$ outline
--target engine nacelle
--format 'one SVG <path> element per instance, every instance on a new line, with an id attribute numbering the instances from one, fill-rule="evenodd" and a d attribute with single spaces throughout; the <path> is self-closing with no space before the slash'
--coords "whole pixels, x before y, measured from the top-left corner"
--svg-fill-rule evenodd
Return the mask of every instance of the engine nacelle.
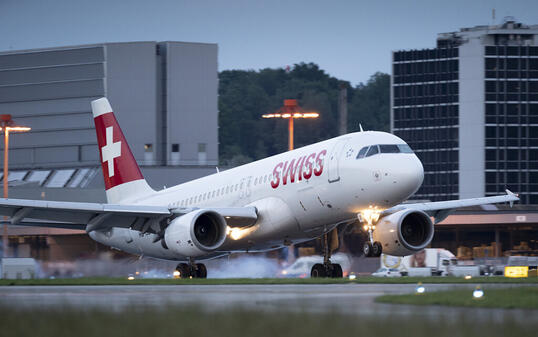
<path id="1" fill-rule="evenodd" d="M 168 249 L 182 256 L 189 257 L 196 257 L 207 254 L 217 249 L 224 243 L 226 236 L 227 225 L 224 217 L 215 211 L 200 209 L 186 214 L 173 220 L 165 230 L 164 239 Z"/>
<path id="2" fill-rule="evenodd" d="M 434 231 L 434 226 L 429 216 L 422 211 L 409 209 L 396 212 L 379 220 L 376 225 L 376 229 L 373 233 L 374 239 L 382 244 L 383 253 L 396 256 L 403 256 L 410 255 L 427 247 L 430 243 L 433 237 Z"/>

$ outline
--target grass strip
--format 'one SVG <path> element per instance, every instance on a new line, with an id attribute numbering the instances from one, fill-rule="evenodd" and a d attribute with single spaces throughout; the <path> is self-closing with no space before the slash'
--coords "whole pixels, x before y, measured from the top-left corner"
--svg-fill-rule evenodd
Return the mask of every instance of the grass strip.
<path id="1" fill-rule="evenodd" d="M 478 283 L 482 284 L 495 283 L 524 284 L 538 284 L 538 277 L 520 278 L 492 277 L 477 277 L 467 280 L 463 278 L 453 277 L 416 277 L 382 278 L 366 276 L 362 277 L 357 277 L 354 281 L 347 278 L 334 279 L 328 278 L 313 279 L 311 278 L 302 279 L 298 278 L 262 278 L 258 279 L 248 278 L 220 279 L 145 279 L 126 280 L 128 278 L 109 278 L 105 277 L 83 278 L 12 280 L 4 279 L 0 279 L 0 286 L 20 286 L 24 285 L 31 286 L 56 285 L 208 285 L 227 284 L 231 285 L 236 284 L 345 284 L 350 283 L 363 284 L 411 284 L 420 282 L 425 283 L 466 283 L 471 284 Z"/>
<path id="2" fill-rule="evenodd" d="M 134 308 L 119 312 L 78 308 L 18 309 L 0 308 L 1 323 L 0 337 L 7 336 L 38 336 L 43 337 L 74 336 L 80 337 L 99 336 L 129 337 L 190 336 L 249 337 L 300 336 L 316 337 L 337 336 L 401 336 L 404 331 L 406 336 L 423 337 L 486 336 L 490 337 L 505 336 L 535 336 L 535 327 L 531 324 L 519 324 L 509 319 L 499 322 L 488 320 L 476 322 L 462 317 L 457 324 L 442 317 L 435 320 L 430 320 L 419 317 L 394 317 L 388 318 L 355 316 L 338 314 L 264 312 L 231 309 L 224 311 L 203 311 L 196 308 L 186 308 L 163 306 L 159 308 Z"/>
<path id="3" fill-rule="evenodd" d="M 538 287 L 529 286 L 519 287 L 500 289 L 492 289 L 484 288 L 484 297 L 476 299 L 472 296 L 473 289 L 463 289 L 444 291 L 428 292 L 426 288 L 426 293 L 420 294 L 390 295 L 384 295 L 376 298 L 376 302 L 395 304 L 430 305 L 438 305 L 468 307 L 492 308 L 515 309 L 513 308 L 523 309 L 538 309 Z"/>

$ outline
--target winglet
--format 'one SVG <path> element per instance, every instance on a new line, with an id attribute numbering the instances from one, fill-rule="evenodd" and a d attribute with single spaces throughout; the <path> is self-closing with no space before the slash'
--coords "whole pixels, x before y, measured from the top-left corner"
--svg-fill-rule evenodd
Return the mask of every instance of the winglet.
<path id="1" fill-rule="evenodd" d="M 361 122 L 360 124 L 359 122 L 360 132 L 364 132 Z"/>
<path id="2" fill-rule="evenodd" d="M 519 199 L 519 195 L 514 193 L 507 189 L 504 191 L 508 194 L 507 195 L 516 197 L 518 201 Z M 513 207 L 514 200 L 512 200 L 508 203 L 510 203 L 510 207 Z"/>

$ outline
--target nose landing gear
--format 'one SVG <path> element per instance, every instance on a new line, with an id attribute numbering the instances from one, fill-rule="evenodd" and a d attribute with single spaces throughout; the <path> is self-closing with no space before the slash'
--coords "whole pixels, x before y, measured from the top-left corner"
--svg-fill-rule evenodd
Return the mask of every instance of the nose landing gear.
<path id="1" fill-rule="evenodd" d="M 207 270 L 204 264 L 198 263 L 194 263 L 194 260 L 190 259 L 189 263 L 181 263 L 177 265 L 174 275 L 175 277 L 183 279 L 188 278 L 207 278 Z"/>
<path id="2" fill-rule="evenodd" d="M 362 211 L 357 215 L 360 222 L 364 224 L 363 228 L 368 234 L 368 241 L 364 243 L 363 252 L 365 257 L 379 257 L 382 253 L 382 246 L 380 242 L 374 241 L 373 236 L 373 232 L 377 227 L 373 224 L 379 219 L 380 213 L 378 209 L 370 207 L 370 208 L 366 210 Z"/>
<path id="3" fill-rule="evenodd" d="M 330 241 L 336 241 L 335 250 L 338 246 L 338 233 L 336 227 L 332 232 L 323 234 L 322 239 L 322 245 L 324 256 L 324 260 L 322 264 L 320 263 L 314 264 L 311 270 L 311 277 L 314 278 L 326 277 L 331 278 L 339 278 L 343 277 L 343 272 L 342 267 L 338 264 L 331 263 L 330 259 L 332 248 L 329 243 L 329 234 L 333 235 L 334 240 Z"/>

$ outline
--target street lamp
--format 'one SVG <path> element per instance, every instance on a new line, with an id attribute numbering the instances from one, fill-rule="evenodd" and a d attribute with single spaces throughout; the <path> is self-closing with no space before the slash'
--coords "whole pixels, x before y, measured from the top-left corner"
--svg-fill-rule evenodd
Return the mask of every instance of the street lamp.
<path id="1" fill-rule="evenodd" d="M 289 134 L 288 149 L 290 151 L 294 149 L 294 119 L 301 118 L 319 118 L 319 113 L 313 112 L 306 112 L 301 108 L 297 105 L 297 100 L 293 99 L 285 99 L 284 102 L 284 106 L 279 109 L 276 113 L 266 114 L 262 115 L 263 118 L 279 118 L 288 119 L 288 130 Z"/>
<path id="2" fill-rule="evenodd" d="M 3 131 L 4 133 L 4 157 L 3 180 L 3 197 L 8 199 L 8 161 L 9 139 L 9 134 L 13 132 L 26 132 L 32 129 L 29 127 L 21 126 L 15 124 L 10 114 L 0 114 L 0 132 Z M 8 249 L 8 232 L 7 217 L 4 217 L 5 222 L 3 226 L 2 243 L 3 241 L 3 257 L 7 257 Z"/>
<path id="3" fill-rule="evenodd" d="M 288 151 L 294 150 L 294 119 L 301 118 L 318 118 L 320 113 L 314 112 L 307 112 L 302 109 L 298 104 L 296 99 L 284 99 L 284 106 L 279 109 L 276 113 L 266 114 L 262 115 L 263 118 L 279 118 L 288 119 Z M 289 260 L 293 260 L 295 256 L 292 256 L 293 253 L 288 255 L 288 262 L 293 262 Z M 293 245 L 288 246 L 288 251 L 293 252 Z"/>

